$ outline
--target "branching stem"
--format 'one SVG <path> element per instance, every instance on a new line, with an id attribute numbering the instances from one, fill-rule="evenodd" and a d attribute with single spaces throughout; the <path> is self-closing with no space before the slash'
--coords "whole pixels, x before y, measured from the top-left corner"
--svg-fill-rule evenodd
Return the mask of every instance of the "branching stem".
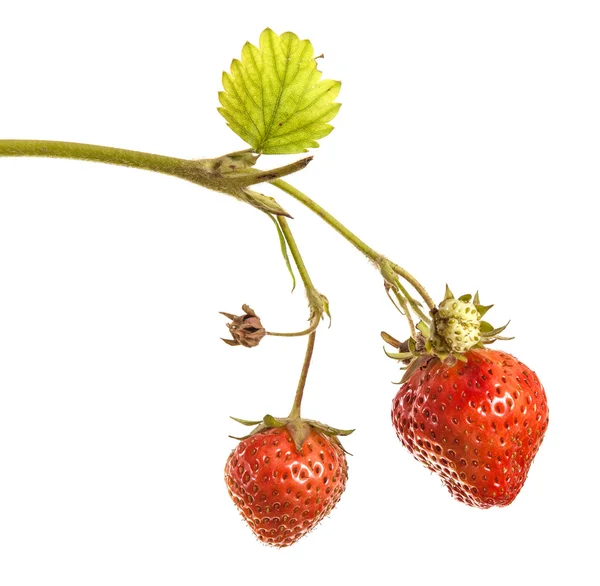
<path id="1" fill-rule="evenodd" d="M 267 335 L 283 337 L 297 337 L 311 334 L 317 329 L 324 311 L 323 300 L 321 294 L 315 289 L 286 218 L 279 216 L 275 219 L 279 225 L 281 231 L 304 285 L 310 308 L 310 326 L 304 330 L 297 332 L 286 333 L 274 332 L 267 332 Z"/>
<path id="2" fill-rule="evenodd" d="M 322 219 L 373 262 L 380 271 L 384 278 L 390 285 L 395 286 L 398 276 L 402 278 L 416 290 L 430 310 L 435 309 L 435 302 L 416 278 L 402 267 L 392 262 L 369 246 L 312 199 L 282 179 L 272 180 L 271 183 L 307 207 Z M 414 299 L 411 305 L 415 306 Z"/>
<path id="3" fill-rule="evenodd" d="M 311 309 L 311 325 L 303 331 L 290 334 L 271 333 L 271 335 L 306 335 L 314 331 L 323 313 L 323 298 L 314 288 L 287 222 L 283 216 L 287 213 L 273 200 L 248 189 L 252 185 L 262 182 L 270 182 L 314 212 L 368 258 L 378 268 L 384 279 L 410 306 L 421 319 L 428 320 L 427 316 L 398 280 L 398 276 L 412 286 L 430 310 L 435 309 L 435 303 L 421 284 L 407 271 L 370 247 L 316 202 L 281 178 L 305 167 L 312 158 L 307 158 L 273 170 L 263 171 L 253 168 L 229 169 L 226 164 L 233 160 L 237 161 L 245 152 L 228 155 L 215 159 L 202 159 L 194 160 L 177 158 L 118 148 L 68 142 L 33 140 L 0 140 L 0 156 L 19 157 L 49 157 L 90 161 L 141 169 L 174 176 L 203 186 L 212 190 L 232 195 L 262 210 L 275 215 L 306 289 Z M 314 312 L 314 308 L 321 306 L 321 311 Z"/>

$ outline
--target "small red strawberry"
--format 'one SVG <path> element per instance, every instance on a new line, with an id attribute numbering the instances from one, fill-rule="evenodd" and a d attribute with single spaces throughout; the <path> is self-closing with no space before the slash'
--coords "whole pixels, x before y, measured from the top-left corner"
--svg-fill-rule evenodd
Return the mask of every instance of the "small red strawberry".
<path id="1" fill-rule="evenodd" d="M 420 366 L 415 369 L 402 386 L 393 401 L 392 418 L 398 437 L 415 458 L 440 476 L 454 498 L 469 505 L 481 508 L 508 505 L 513 501 L 523 486 L 530 467 L 543 439 L 548 423 L 548 410 L 545 392 L 536 374 L 508 353 L 488 349 L 473 348 L 464 354 L 462 360 L 450 365 L 436 357 L 422 357 Z"/>
<path id="2" fill-rule="evenodd" d="M 336 505 L 345 489 L 348 474 L 345 453 L 335 435 L 350 433 L 332 429 L 317 422 L 302 420 L 276 419 L 267 415 L 263 423 L 238 421 L 248 424 L 259 423 L 253 434 L 243 439 L 228 457 L 225 469 L 225 478 L 231 498 L 254 533 L 264 543 L 278 547 L 290 546 L 316 526 Z"/>

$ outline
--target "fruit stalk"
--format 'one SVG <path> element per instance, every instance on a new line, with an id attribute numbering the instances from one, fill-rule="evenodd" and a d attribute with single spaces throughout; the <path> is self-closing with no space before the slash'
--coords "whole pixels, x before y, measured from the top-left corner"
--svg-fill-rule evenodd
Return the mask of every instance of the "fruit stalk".
<path id="1" fill-rule="evenodd" d="M 309 327 L 301 331 L 288 333 L 276 332 L 268 332 L 268 335 L 283 337 L 296 337 L 310 334 L 315 331 L 319 324 L 325 309 L 324 297 L 316 290 L 313 284 L 288 223 L 284 217 L 278 216 L 276 220 L 299 273 L 305 289 L 310 308 Z"/>
<path id="2" fill-rule="evenodd" d="M 435 308 L 435 303 L 422 284 L 411 274 L 400 266 L 394 263 L 368 245 L 346 227 L 316 202 L 300 191 L 282 179 L 277 179 L 270 182 L 275 186 L 294 198 L 308 208 L 322 219 L 369 259 L 381 273 L 385 281 L 398 290 L 397 277 L 401 277 L 413 287 L 421 297 L 430 310 Z M 414 301 L 409 295 L 409 302 Z"/>
<path id="3" fill-rule="evenodd" d="M 314 349 L 316 335 L 316 331 L 313 331 L 308 338 L 307 347 L 303 365 L 300 376 L 292 408 L 290 412 L 289 418 L 299 419 L 301 415 L 301 404 L 308 373 Z"/>

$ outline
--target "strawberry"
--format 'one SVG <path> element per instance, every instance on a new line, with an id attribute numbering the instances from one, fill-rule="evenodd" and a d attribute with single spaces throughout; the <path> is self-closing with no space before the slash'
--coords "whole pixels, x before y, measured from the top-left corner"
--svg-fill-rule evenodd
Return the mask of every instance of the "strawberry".
<path id="1" fill-rule="evenodd" d="M 300 449 L 292 436 L 296 436 L 294 427 L 261 427 L 256 433 L 242 440 L 228 457 L 225 469 L 225 478 L 231 498 L 252 530 L 261 542 L 278 547 L 286 547 L 294 543 L 317 525 L 336 505 L 345 489 L 348 474 L 345 453 L 336 437 L 327 434 L 312 426 L 305 427 Z"/>
<path id="2" fill-rule="evenodd" d="M 521 490 L 548 425 L 548 410 L 545 392 L 536 374 L 526 366 L 507 353 L 486 348 L 473 348 L 462 354 L 461 360 L 443 361 L 437 356 L 421 356 L 393 400 L 392 419 L 399 439 L 415 458 L 440 476 L 454 498 L 471 506 L 483 508 L 509 505 Z"/>

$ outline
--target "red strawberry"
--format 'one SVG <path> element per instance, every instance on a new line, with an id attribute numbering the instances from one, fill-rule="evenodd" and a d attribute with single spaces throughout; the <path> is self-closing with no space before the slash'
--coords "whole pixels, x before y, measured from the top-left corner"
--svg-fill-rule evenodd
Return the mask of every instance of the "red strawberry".
<path id="1" fill-rule="evenodd" d="M 398 392 L 393 402 L 392 417 L 397 434 L 405 447 L 430 470 L 439 474 L 454 498 L 471 506 L 485 508 L 510 505 L 521 489 L 548 425 L 548 410 L 545 392 L 536 374 L 512 356 L 504 352 L 477 348 L 465 353 L 466 362 L 458 361 L 451 366 L 436 357 L 422 358 L 423 364 L 415 370 Z"/>
<path id="2" fill-rule="evenodd" d="M 259 540 L 277 547 L 284 547 L 293 544 L 319 523 L 336 505 L 344 491 L 347 479 L 347 464 L 344 451 L 337 439 L 311 428 L 299 451 L 287 427 L 265 429 L 241 441 L 228 458 L 225 469 L 225 479 L 232 499 Z"/>

